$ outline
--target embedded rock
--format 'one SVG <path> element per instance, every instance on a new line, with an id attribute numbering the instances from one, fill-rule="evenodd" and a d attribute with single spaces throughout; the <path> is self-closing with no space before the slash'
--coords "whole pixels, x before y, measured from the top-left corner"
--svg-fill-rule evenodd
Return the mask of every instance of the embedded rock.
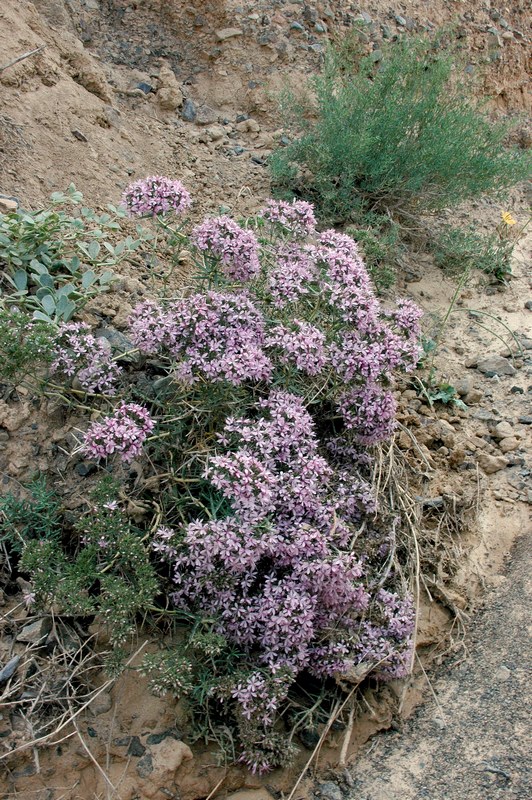
<path id="1" fill-rule="evenodd" d="M 492 474 L 505 468 L 508 464 L 507 459 L 503 456 L 493 456 L 486 453 L 482 453 L 478 455 L 477 460 L 479 467 L 487 474 Z"/>
<path id="2" fill-rule="evenodd" d="M 493 354 L 481 359 L 477 361 L 477 369 L 481 372 L 489 376 L 500 375 L 515 375 L 516 371 L 515 367 L 510 362 L 507 358 Z"/>

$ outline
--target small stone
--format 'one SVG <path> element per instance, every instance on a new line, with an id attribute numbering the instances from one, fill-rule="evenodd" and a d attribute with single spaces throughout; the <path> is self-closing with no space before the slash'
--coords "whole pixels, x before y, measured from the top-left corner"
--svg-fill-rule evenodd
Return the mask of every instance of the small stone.
<path id="1" fill-rule="evenodd" d="M 326 33 L 326 28 L 322 23 L 318 22 L 316 22 L 314 26 L 315 29 L 317 33 Z"/>
<path id="2" fill-rule="evenodd" d="M 204 105 L 196 109 L 196 116 L 195 120 L 197 124 L 204 125 L 210 125 L 218 121 L 218 113 L 214 109 L 207 105 Z"/>
<path id="3" fill-rule="evenodd" d="M 487 474 L 492 474 L 505 468 L 508 464 L 507 459 L 502 456 L 494 456 L 484 453 L 477 456 L 477 462 L 481 469 Z"/>
<path id="4" fill-rule="evenodd" d="M 462 378 L 454 381 L 454 387 L 457 393 L 460 397 L 464 397 L 471 391 L 472 387 L 473 389 L 471 380 L 468 378 Z"/>
<path id="5" fill-rule="evenodd" d="M 155 745 L 159 744 L 167 738 L 171 738 L 179 740 L 180 736 L 176 729 L 169 729 L 159 733 L 155 734 L 151 734 L 147 737 L 146 742 L 147 745 Z"/>
<path id="6" fill-rule="evenodd" d="M 495 375 L 516 375 L 516 370 L 515 368 L 508 359 L 498 355 L 493 354 L 479 360 L 477 364 L 477 369 L 489 377 L 493 377 Z"/>
<path id="7" fill-rule="evenodd" d="M 513 394 L 524 394 L 524 389 L 521 387 L 516 385 L 511 387 L 510 392 Z"/>
<path id="8" fill-rule="evenodd" d="M 206 129 L 206 133 L 208 137 L 209 137 L 211 141 L 218 141 L 223 138 L 226 134 L 226 132 L 222 126 L 218 125 L 214 125 Z"/>
<path id="9" fill-rule="evenodd" d="M 505 40 L 513 40 L 514 38 L 514 36 L 512 32 L 510 31 L 504 31 L 502 34 L 502 39 Z"/>
<path id="10" fill-rule="evenodd" d="M 365 11 L 361 11 L 360 13 L 360 17 L 366 24 L 370 25 L 373 23 L 373 19 L 369 13 Z"/>
<path id="11" fill-rule="evenodd" d="M 343 793 L 339 786 L 331 781 L 326 781 L 328 782 L 319 783 L 317 787 L 321 798 L 322 797 L 328 800 L 343 800 Z"/>
<path id="12" fill-rule="evenodd" d="M 24 626 L 20 633 L 16 638 L 16 641 L 25 643 L 36 644 L 45 639 L 48 635 L 51 629 L 52 625 L 51 621 L 49 617 L 45 617 L 37 620 L 29 625 Z"/>
<path id="13" fill-rule="evenodd" d="M 181 118 L 185 121 L 190 122 L 194 122 L 196 119 L 196 108 L 194 102 L 190 98 L 186 98 L 183 103 L 181 111 Z"/>
<path id="14" fill-rule="evenodd" d="M 395 20 L 398 25 L 404 27 L 406 27 L 407 23 L 407 21 L 403 16 L 395 14 Z"/>
<path id="15" fill-rule="evenodd" d="M 296 21 L 291 23 L 290 28 L 292 30 L 299 32 L 305 32 L 305 27 L 298 22 Z"/>
<path id="16" fill-rule="evenodd" d="M 140 778 L 146 778 L 152 774 L 153 770 L 153 762 L 152 757 L 150 752 L 146 752 L 139 760 L 136 766 L 136 770 Z"/>
<path id="17" fill-rule="evenodd" d="M 146 82 L 140 82 L 136 84 L 136 88 L 140 89 L 144 94 L 148 94 L 154 91 L 154 89 L 152 85 Z"/>
<path id="18" fill-rule="evenodd" d="M 0 213 L 5 214 L 12 213 L 18 210 L 19 204 L 16 198 L 0 195 Z"/>
<path id="19" fill-rule="evenodd" d="M 383 51 L 380 49 L 376 49 L 370 54 L 370 58 L 372 62 L 376 63 L 382 60 L 383 55 Z"/>
<path id="20" fill-rule="evenodd" d="M 483 396 L 483 392 L 477 388 L 473 388 L 466 394 L 464 398 L 464 402 L 468 405 L 476 405 L 482 400 Z"/>
<path id="21" fill-rule="evenodd" d="M 244 149 L 241 144 L 236 144 L 233 148 L 233 152 L 235 155 L 236 156 L 241 156 L 244 151 Z"/>
<path id="22" fill-rule="evenodd" d="M 506 682 L 511 676 L 511 672 L 506 666 L 502 665 L 495 671 L 495 676 L 496 680 L 498 680 L 502 682 Z"/>
<path id="23" fill-rule="evenodd" d="M 531 425 L 532 423 L 532 416 L 522 416 L 517 420 L 522 424 L 527 425 Z"/>
<path id="24" fill-rule="evenodd" d="M 530 310 L 532 311 L 532 300 L 527 300 L 524 305 L 525 309 Z"/>
<path id="25" fill-rule="evenodd" d="M 7 681 L 15 672 L 17 668 L 20 661 L 20 656 L 17 655 L 10 659 L 4 667 L 0 669 L 0 684 Z"/>
<path id="26" fill-rule="evenodd" d="M 111 696 L 109 692 L 102 692 L 96 696 L 89 706 L 89 709 L 94 716 L 98 716 L 102 714 L 107 713 L 111 708 L 112 704 L 112 700 Z"/>
<path id="27" fill-rule="evenodd" d="M 132 736 L 129 743 L 127 754 L 134 757 L 139 757 L 143 756 L 146 752 L 146 747 L 143 746 L 138 736 Z"/>
<path id="28" fill-rule="evenodd" d="M 86 143 L 88 142 L 88 138 L 80 131 L 76 129 L 71 131 L 72 134 L 78 141 Z"/>
<path id="29" fill-rule="evenodd" d="M 514 437 L 510 437 L 503 439 L 499 442 L 499 446 L 500 450 L 504 453 L 508 453 L 516 450 L 519 446 L 518 440 Z"/>
<path id="30" fill-rule="evenodd" d="M 96 472 L 97 468 L 96 464 L 89 462 L 79 462 L 75 467 L 75 472 L 81 477 L 87 477 Z"/>
<path id="31" fill-rule="evenodd" d="M 224 29 L 220 29 L 215 32 L 216 39 L 221 42 L 236 37 L 243 35 L 243 31 L 238 28 L 226 28 Z"/>
<path id="32" fill-rule="evenodd" d="M 492 429 L 491 434 L 495 439 L 500 440 L 510 437 L 514 436 L 514 432 L 511 424 L 506 421 L 501 421 Z"/>

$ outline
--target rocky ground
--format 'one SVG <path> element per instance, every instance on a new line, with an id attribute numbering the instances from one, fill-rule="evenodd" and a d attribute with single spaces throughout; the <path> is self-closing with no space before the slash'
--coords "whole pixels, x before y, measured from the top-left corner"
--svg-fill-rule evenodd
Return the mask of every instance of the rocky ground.
<path id="1" fill-rule="evenodd" d="M 92 205 L 117 200 L 128 181 L 151 172 L 179 177 L 194 194 L 198 214 L 225 206 L 240 214 L 254 213 L 270 192 L 265 158 L 283 135 L 273 95 L 287 82 L 302 91 L 308 74 L 319 67 L 327 39 L 344 35 L 360 18 L 369 24 L 364 45 L 378 59 L 382 42 L 402 32 L 422 31 L 455 22 L 453 37 L 465 54 L 464 80 L 471 80 L 496 113 L 524 114 L 531 110 L 526 66 L 530 51 L 525 2 L 498 9 L 489 2 L 407 2 L 391 8 L 379 0 L 367 7 L 345 1 L 328 4 L 261 0 L 255 3 L 100 0 L 5 0 L 0 9 L 0 194 L 17 197 L 25 208 L 39 207 L 52 192 L 74 182 Z M 412 386 L 402 388 L 399 444 L 415 474 L 415 490 L 424 513 L 419 646 L 431 683 L 419 667 L 408 685 L 365 692 L 347 751 L 348 772 L 336 767 L 345 730 L 330 737 L 293 797 L 374 800 L 399 797 L 450 800 L 470 794 L 472 798 L 527 797 L 527 772 L 520 740 L 525 734 L 525 545 L 520 543 L 509 566 L 506 559 L 515 541 L 530 532 L 531 368 L 531 236 L 517 246 L 513 280 L 504 289 L 491 285 L 479 274 L 465 287 L 443 337 L 435 362 L 441 379 L 455 385 L 468 410 L 428 406 Z M 132 671 L 111 687 L 100 675 L 94 682 L 95 697 L 72 736 L 53 748 L 25 752 L 8 762 L 0 797 L 48 800 L 222 797 L 238 789 L 241 800 L 288 796 L 312 752 L 304 749 L 294 770 L 258 781 L 237 770 L 219 768 L 210 748 L 189 750 L 176 703 L 151 697 L 142 678 Z M 73 419 L 63 419 L 54 405 L 36 407 L 21 393 L 0 401 L 0 458 L 4 491 L 23 481 L 34 468 L 66 475 L 65 501 L 74 510 L 83 476 L 78 463 L 68 457 Z M 428 335 L 445 313 L 456 287 L 426 255 L 410 251 L 401 267 L 398 289 L 424 306 Z M 13 656 L 32 661 L 35 636 L 51 635 L 10 597 L 1 610 L 0 671 Z M 131 269 L 114 292 L 90 309 L 92 322 L 122 329 L 130 307 L 150 290 L 142 276 Z M 484 200 L 458 213 L 480 230 L 492 230 L 500 221 L 501 204 Z M 7 712 L 0 710 L 0 741 L 8 749 L 32 738 L 24 719 L 11 731 Z M 506 203 L 521 225 L 527 221 L 529 194 L 517 189 Z M 525 117 L 517 134 L 522 147 L 531 144 Z M 4 70 L 12 59 L 43 46 L 42 50 Z M 428 703 L 400 730 L 423 696 Z M 520 346 L 507 336 L 497 318 L 514 331 Z M 363 745 L 377 730 L 391 728 L 392 732 Z M 482 617 L 472 617 L 475 607 L 486 604 Z M 149 633 L 137 645 L 151 646 Z"/>

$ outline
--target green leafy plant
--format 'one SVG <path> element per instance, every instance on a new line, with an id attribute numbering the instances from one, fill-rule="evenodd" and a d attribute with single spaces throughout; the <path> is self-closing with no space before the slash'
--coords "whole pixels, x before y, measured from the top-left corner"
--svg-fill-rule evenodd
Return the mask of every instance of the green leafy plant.
<path id="1" fill-rule="evenodd" d="M 477 232 L 473 226 L 463 229 L 450 226 L 445 226 L 431 245 L 435 258 L 435 263 L 446 272 L 456 275 L 468 269 L 473 268 L 479 269 L 493 276 L 500 281 L 504 281 L 511 273 L 511 259 L 514 243 L 506 239 L 502 239 L 498 233 L 484 234 Z"/>
<path id="2" fill-rule="evenodd" d="M 11 493 L 0 498 L 0 541 L 4 542 L 11 552 L 21 553 L 30 541 L 42 541 L 55 544 L 61 540 L 62 524 L 62 510 L 60 500 L 54 491 L 49 488 L 44 477 L 38 475 L 27 487 L 28 498 L 20 498 Z"/>
<path id="3" fill-rule="evenodd" d="M 36 365 L 50 363 L 52 359 L 54 327 L 47 323 L 31 319 L 27 314 L 16 309 L 4 308 L 0 307 L 0 357 L 1 361 L 0 378 L 9 381 L 19 381 L 30 373 L 35 374 Z"/>
<path id="4" fill-rule="evenodd" d="M 158 584 L 141 532 L 132 525 L 114 498 L 115 484 L 104 479 L 96 488 L 91 497 L 93 505 L 73 526 L 74 537 L 64 544 L 57 533 L 62 527 L 58 505 L 33 505 L 23 518 L 25 526 L 21 531 L 20 514 L 16 519 L 16 528 L 23 546 L 20 568 L 31 579 L 36 607 L 46 610 L 53 604 L 58 614 L 88 616 L 97 615 L 108 628 L 111 642 L 116 645 L 123 643 L 135 630 L 136 615 L 146 610 L 152 603 Z"/>
<path id="5" fill-rule="evenodd" d="M 409 38 L 384 46 L 381 60 L 376 64 L 371 56 L 349 62 L 339 50 L 329 53 L 322 74 L 313 80 L 317 109 L 314 120 L 302 114 L 289 131 L 293 142 L 274 153 L 271 162 L 272 178 L 280 191 L 296 193 L 314 202 L 321 218 L 345 222 L 356 218 L 365 211 L 391 212 L 413 225 L 419 215 L 515 184 L 530 174 L 530 154 L 505 146 L 508 125 L 491 122 L 454 78 L 452 56 L 430 40 Z"/>
<path id="6" fill-rule="evenodd" d="M 0 267 L 2 271 L 1 288 L 5 302 L 31 313 L 34 319 L 53 323 L 66 322 L 93 297 L 108 288 L 114 278 L 112 269 L 139 247 L 145 236 L 139 226 L 137 239 L 127 236 L 113 243 L 118 236 L 125 212 L 111 205 L 105 213 L 99 214 L 88 208 L 79 206 L 84 196 L 71 184 L 66 193 L 53 193 L 50 208 L 34 212 L 19 210 L 0 216 Z M 62 209 L 67 205 L 80 207 L 79 215 L 73 215 Z"/>

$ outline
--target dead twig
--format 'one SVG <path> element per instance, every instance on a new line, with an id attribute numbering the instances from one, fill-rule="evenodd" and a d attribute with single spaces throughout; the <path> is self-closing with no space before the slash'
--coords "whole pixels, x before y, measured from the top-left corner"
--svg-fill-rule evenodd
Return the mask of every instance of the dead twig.
<path id="1" fill-rule="evenodd" d="M 45 49 L 46 45 L 41 45 L 41 46 L 33 50 L 26 52 L 15 58 L 3 65 L 0 65 L 0 73 L 13 66 L 21 61 L 26 59 L 32 56 L 37 54 Z"/>

